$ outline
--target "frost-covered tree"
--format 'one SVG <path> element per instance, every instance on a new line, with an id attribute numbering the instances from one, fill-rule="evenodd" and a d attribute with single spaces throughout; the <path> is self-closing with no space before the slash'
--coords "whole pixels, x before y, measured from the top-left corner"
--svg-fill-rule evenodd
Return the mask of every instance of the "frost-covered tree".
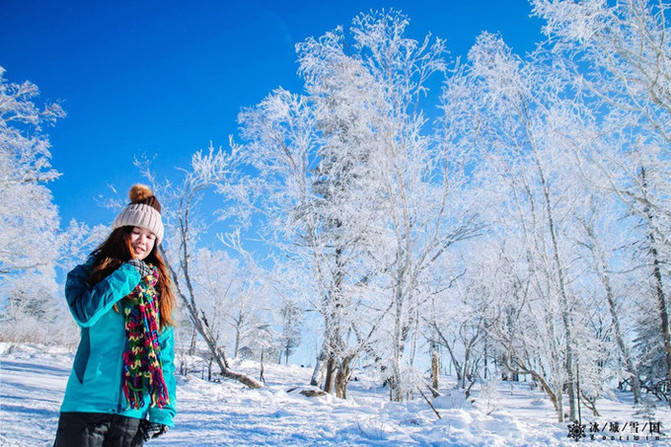
<path id="1" fill-rule="evenodd" d="M 589 284 L 599 284 L 596 294 L 605 298 L 593 306 L 609 316 L 610 321 L 608 333 L 612 333 L 612 337 L 617 354 L 615 357 L 621 359 L 622 368 L 614 368 L 617 375 L 630 382 L 636 405 L 641 402 L 640 374 L 632 347 L 630 332 L 634 320 L 631 316 L 638 312 L 624 301 L 627 292 L 623 285 L 624 274 L 617 274 L 618 270 L 631 270 L 626 261 L 630 256 L 622 247 L 631 246 L 631 235 L 636 233 L 633 228 L 622 232 L 625 224 L 619 217 L 618 208 L 612 197 L 601 191 L 595 191 L 584 199 L 586 205 L 582 210 L 582 215 L 576 217 L 583 232 L 576 232 L 575 237 L 579 244 L 584 250 L 580 253 L 586 268 L 584 277 Z"/>
<path id="2" fill-rule="evenodd" d="M 240 116 L 241 130 L 244 145 L 240 148 L 247 162 L 255 172 L 255 181 L 246 188 L 250 195 L 249 206 L 261 219 L 259 231 L 274 250 L 282 254 L 285 260 L 282 264 L 294 272 L 304 272 L 294 276 L 309 278 L 306 305 L 315 310 L 322 316 L 324 328 L 323 346 L 315 370 L 316 377 L 322 365 L 326 370 L 324 389 L 343 397 L 353 361 L 372 331 L 368 328 L 357 329 L 361 339 L 349 340 L 345 338 L 351 327 L 357 303 L 349 290 L 366 277 L 366 266 L 360 262 L 362 250 L 366 247 L 370 218 L 365 204 L 370 202 L 364 191 L 360 165 L 347 155 L 364 149 L 353 144 L 340 158 L 331 158 L 327 152 L 338 155 L 337 149 L 348 147 L 338 139 L 355 137 L 347 131 L 345 136 L 333 130 L 335 126 L 332 122 L 342 117 L 344 121 L 364 128 L 368 123 L 347 117 L 347 102 L 341 99 L 342 111 L 329 116 L 328 105 L 321 102 L 316 92 L 314 97 L 297 95 L 278 88 L 254 108 L 243 111 Z M 357 91 L 356 75 L 346 70 L 331 79 L 352 91 Z M 320 45 L 338 42 L 325 37 L 314 51 L 319 51 Z M 348 67 L 356 64 L 341 56 L 340 60 Z M 376 319 L 364 319 L 366 325 Z M 337 100 L 328 96 L 324 102 Z"/>
<path id="3" fill-rule="evenodd" d="M 490 274 L 492 270 L 486 269 L 477 270 L 474 263 L 469 262 L 469 267 L 473 268 L 474 274 L 462 277 L 454 286 L 440 294 L 436 304 L 439 315 L 433 318 L 429 330 L 432 335 L 431 341 L 445 348 L 453 365 L 457 379 L 457 386 L 465 390 L 468 395 L 473 384 L 482 377 L 479 371 L 482 359 L 482 344 L 487 328 L 487 306 L 491 299 L 491 295 L 484 289 L 489 285 L 484 281 L 479 280 L 481 275 Z"/>
<path id="4" fill-rule="evenodd" d="M 262 323 L 254 326 L 255 336 L 247 341 L 250 342 L 240 349 L 245 352 L 248 358 L 254 358 L 259 361 L 259 381 L 265 383 L 264 370 L 265 361 L 269 358 L 275 358 L 280 355 L 282 347 L 278 343 L 278 334 L 269 323 Z"/>
<path id="5" fill-rule="evenodd" d="M 225 251 L 200 248 L 194 256 L 193 269 L 193 280 L 194 286 L 202 297 L 202 310 L 207 316 L 209 325 L 219 345 L 230 347 L 233 358 L 238 358 L 239 348 L 250 344 L 250 339 L 255 336 L 255 329 L 263 323 L 262 314 L 267 314 L 267 297 L 262 284 L 264 273 L 254 264 L 240 262 L 230 256 Z"/>
<path id="6" fill-rule="evenodd" d="M 424 282 L 432 265 L 458 240 L 471 236 L 476 228 L 462 193 L 465 162 L 447 137 L 438 142 L 424 114 L 423 98 L 430 76 L 445 72 L 444 41 L 437 39 L 414 40 L 403 36 L 409 20 L 397 11 L 364 13 L 355 18 L 348 34 L 341 27 L 298 45 L 300 72 L 305 81 L 306 95 L 298 95 L 279 89 L 254 108 L 241 113 L 242 134 L 249 160 L 258 176 L 258 211 L 266 215 L 270 224 L 265 234 L 273 235 L 273 242 L 307 267 L 316 292 L 315 307 L 324 320 L 324 344 L 320 358 L 326 361 L 325 389 L 343 397 L 353 363 L 363 353 L 382 360 L 396 400 L 404 399 L 413 385 L 405 380 L 413 357 L 405 352 L 419 333 L 419 308 L 429 300 Z"/>
<path id="7" fill-rule="evenodd" d="M 385 291 L 385 306 L 390 311 L 383 317 L 385 336 L 380 339 L 387 365 L 393 400 L 403 400 L 414 387 L 408 369 L 412 365 L 411 342 L 419 332 L 419 315 L 429 296 L 428 278 L 431 270 L 455 243 L 474 235 L 478 229 L 475 212 L 469 207 L 464 170 L 471 156 L 447 136 L 440 140 L 425 116 L 425 105 L 422 101 L 429 79 L 446 71 L 444 40 L 427 37 L 419 42 L 404 35 L 409 22 L 404 15 L 392 12 L 357 16 L 354 21 L 352 30 L 358 57 L 380 86 L 383 104 L 376 128 L 378 142 L 373 155 L 376 169 L 377 189 L 382 195 L 383 218 L 379 223 L 379 242 L 371 252 L 378 265 L 381 286 Z"/>
<path id="8" fill-rule="evenodd" d="M 291 300 L 283 300 L 279 311 L 282 324 L 282 328 L 280 336 L 280 346 L 281 350 L 280 359 L 282 354 L 284 354 L 285 360 L 285 364 L 288 364 L 288 358 L 300 344 L 301 336 L 303 313 L 301 309 L 295 301 Z"/>
<path id="9" fill-rule="evenodd" d="M 671 246 L 669 237 L 671 226 L 671 166 L 669 162 L 669 143 L 671 139 L 671 48 L 668 43 L 670 10 L 665 1 L 631 0 L 612 2 L 593 0 L 580 2 L 535 0 L 533 4 L 535 13 L 548 22 L 544 29 L 551 42 L 554 54 L 566 61 L 568 74 L 573 80 L 576 88 L 599 116 L 605 151 L 592 158 L 609 180 L 605 187 L 629 207 L 630 212 L 644 220 L 647 228 L 646 237 L 649 248 L 646 258 L 656 283 L 654 289 L 657 297 L 656 310 L 660 320 L 659 326 L 666 356 L 667 376 L 671 381 L 671 330 L 669 318 L 668 279 L 668 262 Z"/>
<path id="10" fill-rule="evenodd" d="M 69 223 L 67 227 L 58 234 L 58 245 L 59 249 L 58 262 L 58 266 L 63 272 L 67 272 L 80 263 L 100 244 L 106 239 L 110 232 L 109 228 L 105 225 L 100 224 L 90 227 L 85 223 L 72 219 Z"/>
<path id="11" fill-rule="evenodd" d="M 27 271 L 10 275 L 0 288 L 0 294 L 3 298 L 3 302 L 0 306 L 0 338 L 4 341 L 24 343 L 61 344 L 71 345 L 76 343 L 78 331 L 59 297 L 59 290 L 53 268 L 46 267 L 42 269 Z"/>
<path id="12" fill-rule="evenodd" d="M 519 321 L 526 345 L 521 345 L 510 359 L 516 359 L 517 367 L 547 383 L 544 388 L 554 403 L 559 420 L 563 420 L 562 389 L 567 388 L 570 420 L 577 418 L 577 350 L 579 346 L 588 344 L 592 336 L 581 329 L 586 328 L 585 315 L 576 311 L 585 297 L 573 285 L 581 272 L 573 267 L 575 242 L 569 235 L 576 232 L 576 222 L 568 217 L 582 205 L 580 198 L 585 196 L 588 185 L 580 175 L 581 152 L 575 149 L 575 145 L 591 141 L 596 132 L 594 121 L 583 104 L 572 95 L 571 85 L 561 75 L 550 55 L 541 48 L 524 60 L 513 53 L 499 37 L 483 32 L 469 53 L 467 73 L 473 113 L 471 121 L 478 124 L 470 132 L 472 141 L 488 148 L 486 177 L 481 177 L 489 196 L 496 199 L 497 206 L 488 214 L 502 235 L 523 249 L 513 256 L 523 262 L 523 268 L 513 275 L 513 293 L 524 301 L 512 304 L 512 315 L 518 317 L 531 311 L 532 315 Z M 532 367 L 530 361 L 537 354 L 549 363 L 539 370 Z M 530 334 L 538 330 L 526 325 L 532 320 L 542 330 L 536 339 Z M 507 330 L 502 326 L 498 336 L 504 336 Z M 508 350 L 515 348 L 508 340 Z"/>
<path id="13" fill-rule="evenodd" d="M 194 258 L 197 252 L 197 242 L 204 232 L 205 226 L 198 216 L 199 206 L 205 193 L 210 190 L 219 191 L 229 191 L 230 179 L 236 164 L 236 152 L 227 152 L 220 148 L 216 150 L 211 144 L 207 152 L 198 151 L 192 156 L 190 169 L 185 169 L 182 181 L 176 185 L 164 181 L 161 188 L 154 187 L 154 191 L 160 191 L 168 204 L 164 216 L 167 230 L 171 237 L 165 239 L 172 241 L 167 247 L 160 246 L 161 252 L 173 280 L 177 295 L 184 306 L 195 329 L 206 343 L 211 356 L 219 367 L 223 376 L 240 382 L 251 388 L 263 387 L 262 383 L 246 375 L 232 370 L 206 311 L 206 301 L 212 297 L 204 294 L 198 289 L 194 276 Z M 143 170 L 153 184 L 158 183 L 146 166 Z"/>
<path id="14" fill-rule="evenodd" d="M 325 369 L 324 390 L 335 390 L 337 395 L 344 397 L 352 366 L 372 334 L 370 322 L 356 316 L 362 312 L 361 304 L 370 297 L 362 297 L 358 285 L 368 283 L 372 269 L 362 262 L 375 230 L 372 224 L 380 210 L 379 203 L 376 199 L 374 172 L 371 168 L 371 153 L 377 140 L 375 130 L 381 104 L 380 87 L 360 61 L 346 54 L 343 47 L 345 39 L 344 32 L 339 28 L 316 39 L 310 38 L 297 45 L 300 65 L 299 71 L 305 80 L 305 88 L 312 104 L 319 138 L 319 145 L 315 152 L 320 161 L 312 173 L 312 190 L 317 199 L 312 210 L 320 228 L 315 234 L 327 248 L 322 251 L 327 269 L 333 273 L 318 308 L 324 319 L 323 346 L 314 369 L 313 382 L 321 367 Z M 348 341 L 346 334 L 352 331 L 357 335 Z"/>
<path id="15" fill-rule="evenodd" d="M 5 78 L 5 69 L 0 66 L 0 281 L 10 273 L 46 266 L 53 262 L 57 253 L 58 212 L 52 201 L 51 193 L 46 184 L 61 175 L 51 165 L 50 143 L 44 128 L 65 115 L 60 106 L 55 103 L 40 105 L 35 102 L 39 92 L 38 87 L 30 82 L 12 83 Z"/>
<path id="16" fill-rule="evenodd" d="M 665 385 L 667 375 L 666 354 L 664 347 L 664 340 L 659 330 L 659 318 L 656 312 L 649 312 L 649 308 L 654 308 L 657 301 L 654 288 L 646 287 L 645 289 L 635 291 L 633 295 L 637 298 L 637 302 L 635 318 L 635 331 L 636 335 L 633 341 L 637 363 L 636 367 L 641 376 L 642 385 L 659 398 L 668 400 L 671 398 Z"/>

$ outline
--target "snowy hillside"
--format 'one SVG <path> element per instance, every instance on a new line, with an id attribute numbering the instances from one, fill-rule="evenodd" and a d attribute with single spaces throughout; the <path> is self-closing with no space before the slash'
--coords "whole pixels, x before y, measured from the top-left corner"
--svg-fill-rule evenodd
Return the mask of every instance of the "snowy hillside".
<path id="1" fill-rule="evenodd" d="M 432 401 L 443 418 L 439 420 L 423 398 L 404 404 L 388 402 L 388 389 L 380 388 L 376 383 L 363 379 L 350 383 L 350 399 L 342 400 L 327 396 L 310 398 L 285 390 L 308 383 L 311 371 L 297 366 L 265 365 L 266 388 L 249 390 L 234 382 L 213 383 L 201 379 L 199 374 L 178 377 L 178 415 L 175 428 L 165 436 L 148 444 L 158 446 L 252 446 L 256 445 L 299 446 L 324 445 L 407 446 L 508 446 L 575 445 L 567 436 L 567 425 L 554 422 L 550 404 L 539 391 L 531 390 L 527 384 L 502 384 L 480 397 L 476 390 L 476 407 L 457 398 L 451 398 L 445 389 L 444 396 Z M 50 446 L 56 429 L 58 411 L 73 356 L 59 347 L 46 349 L 32 345 L 15 346 L 0 344 L 1 375 L 0 394 L 0 445 L 13 447 Z M 638 421 L 643 425 L 642 417 L 632 414 L 627 394 L 617 396 L 621 401 L 600 401 L 600 423 Z M 662 422 L 662 434 L 671 426 L 671 411 L 658 408 L 655 418 Z M 615 445 L 668 445 L 665 440 L 634 441 L 617 441 Z M 614 445 L 613 441 L 584 440 L 587 445 Z M 253 374 L 257 365 L 243 362 L 239 368 Z M 588 424 L 596 420 L 583 408 L 583 422 Z"/>

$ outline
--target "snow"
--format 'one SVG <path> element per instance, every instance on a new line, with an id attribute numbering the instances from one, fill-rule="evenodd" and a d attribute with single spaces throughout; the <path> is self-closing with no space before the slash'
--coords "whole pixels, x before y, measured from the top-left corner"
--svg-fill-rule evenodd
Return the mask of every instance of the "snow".
<path id="1" fill-rule="evenodd" d="M 200 378 L 200 373 L 178 376 L 178 414 L 175 427 L 168 434 L 149 443 L 153 446 L 275 446 L 318 446 L 322 445 L 373 446 L 560 446 L 576 445 L 567 436 L 567 424 L 555 422 L 551 404 L 540 391 L 531 389 L 527 383 L 499 383 L 494 390 L 488 387 L 486 396 L 475 389 L 476 407 L 448 388 L 455 382 L 448 377 L 443 378 L 442 396 L 431 401 L 442 417 L 440 421 L 421 397 L 406 403 L 388 402 L 388 390 L 362 375 L 349 385 L 347 401 L 329 395 L 310 398 L 298 393 L 310 381 L 311 369 L 292 365 L 265 364 L 266 387 L 253 391 L 233 381 L 209 382 Z M 0 445 L 10 447 L 51 446 L 56 429 L 59 408 L 73 357 L 65 348 L 0 343 Z M 634 416 L 628 393 L 616 393 L 613 399 L 597 402 L 603 417 L 598 421 L 643 421 L 640 416 Z M 662 421 L 662 433 L 671 425 L 671 411 L 659 405 L 655 420 Z M 617 441 L 618 446 L 668 445 L 665 440 Z M 250 360 L 236 363 L 235 368 L 256 376 L 259 366 Z M 582 440 L 589 445 L 613 445 L 614 441 Z M 583 422 L 595 421 L 590 412 L 583 408 Z M 287 393 L 293 386 L 299 389 Z"/>

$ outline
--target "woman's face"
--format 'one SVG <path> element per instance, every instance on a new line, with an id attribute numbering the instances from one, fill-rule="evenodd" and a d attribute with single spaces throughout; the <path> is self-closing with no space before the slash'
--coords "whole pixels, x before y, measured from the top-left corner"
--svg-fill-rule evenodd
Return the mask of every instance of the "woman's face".
<path id="1" fill-rule="evenodd" d="M 155 243 L 155 235 L 151 232 L 145 229 L 138 227 L 133 227 L 130 237 L 131 237 L 131 245 L 135 254 L 135 259 L 144 260 L 151 252 Z"/>

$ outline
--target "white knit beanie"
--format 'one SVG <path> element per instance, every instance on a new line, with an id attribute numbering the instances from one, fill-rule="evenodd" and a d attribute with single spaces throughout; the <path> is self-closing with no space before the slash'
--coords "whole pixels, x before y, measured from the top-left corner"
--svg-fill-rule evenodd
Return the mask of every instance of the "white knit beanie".
<path id="1" fill-rule="evenodd" d="M 141 184 L 137 184 L 132 186 L 129 192 L 130 203 L 124 208 L 116 218 L 112 226 L 112 230 L 116 229 L 123 226 L 135 226 L 143 228 L 152 232 L 156 237 L 156 246 L 163 240 L 164 230 L 161 218 L 161 205 L 148 187 Z"/>

